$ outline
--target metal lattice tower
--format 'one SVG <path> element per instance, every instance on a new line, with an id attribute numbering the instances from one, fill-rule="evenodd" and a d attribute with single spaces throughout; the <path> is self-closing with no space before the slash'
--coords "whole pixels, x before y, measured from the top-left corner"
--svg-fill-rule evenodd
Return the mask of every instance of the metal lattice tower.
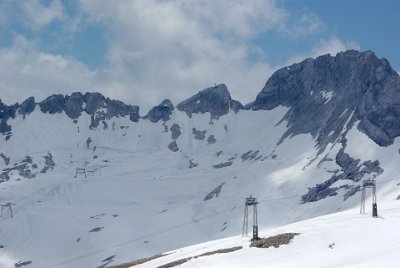
<path id="1" fill-rule="evenodd" d="M 252 206 L 253 208 L 253 240 L 257 240 L 259 239 L 258 234 L 258 226 L 257 207 L 257 203 L 258 205 L 257 199 L 253 197 L 252 198 L 251 194 L 249 198 L 245 198 L 245 206 L 243 223 L 242 236 L 246 235 L 247 237 L 248 233 L 248 214 L 249 206 Z"/>
<path id="2" fill-rule="evenodd" d="M 361 203 L 360 214 L 365 214 L 365 207 L 366 189 L 368 188 L 372 188 L 372 216 L 374 217 L 378 217 L 377 207 L 376 188 L 376 184 L 375 180 L 371 179 L 366 179 L 368 180 L 364 180 L 362 184 L 362 190 Z"/>
<path id="3" fill-rule="evenodd" d="M 3 211 L 5 208 L 9 210 L 11 217 L 12 218 L 13 216 L 12 205 L 10 202 L 5 204 L 0 204 L 1 208 L 1 219 L 3 216 Z"/>
<path id="4" fill-rule="evenodd" d="M 87 177 L 86 173 L 86 169 L 84 168 L 76 168 L 76 173 L 75 178 L 77 178 L 78 174 L 84 174 L 85 178 Z"/>

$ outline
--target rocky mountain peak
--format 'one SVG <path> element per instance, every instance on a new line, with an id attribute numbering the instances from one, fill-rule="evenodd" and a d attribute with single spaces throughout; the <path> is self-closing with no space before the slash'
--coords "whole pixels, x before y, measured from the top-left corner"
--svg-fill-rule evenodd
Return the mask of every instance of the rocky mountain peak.
<path id="1" fill-rule="evenodd" d="M 153 107 L 148 113 L 145 117 L 146 118 L 150 120 L 152 122 L 157 122 L 160 120 L 166 121 L 170 119 L 170 116 L 172 112 L 174 109 L 174 107 L 172 103 L 169 99 L 165 99 L 158 105 Z"/>
<path id="2" fill-rule="evenodd" d="M 28 115 L 32 112 L 33 112 L 36 106 L 36 103 L 34 97 L 29 97 L 19 105 L 19 110 L 18 112 L 24 116 L 28 114 Z"/>
<path id="3" fill-rule="evenodd" d="M 207 88 L 201 91 L 197 94 L 184 101 L 177 105 L 177 110 L 183 111 L 187 113 L 190 118 L 193 113 L 203 113 L 210 112 L 212 118 L 217 118 L 228 113 L 230 107 L 236 112 L 243 107 L 239 102 L 232 99 L 228 90 L 225 84 L 221 84 L 213 87 Z"/>
<path id="4" fill-rule="evenodd" d="M 307 59 L 299 63 L 281 69 L 274 73 L 268 81 L 253 103 L 248 104 L 247 108 L 254 110 L 269 110 L 282 105 L 290 108 L 285 117 L 289 123 L 289 129 L 283 138 L 302 133 L 311 133 L 318 141 L 318 145 L 323 149 L 329 142 L 338 139 L 346 123 L 353 123 L 360 120 L 359 128 L 378 144 L 384 146 L 391 144 L 394 138 L 400 135 L 400 77 L 391 67 L 386 59 L 380 59 L 371 51 L 361 52 L 354 50 L 339 53 L 335 56 L 324 55 L 314 59 Z"/>

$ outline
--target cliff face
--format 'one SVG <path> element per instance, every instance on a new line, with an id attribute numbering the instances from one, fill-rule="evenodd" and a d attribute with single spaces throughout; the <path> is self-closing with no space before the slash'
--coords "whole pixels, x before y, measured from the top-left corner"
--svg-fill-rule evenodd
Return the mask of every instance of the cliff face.
<path id="1" fill-rule="evenodd" d="M 345 125 L 360 120 L 359 128 L 379 145 L 384 146 L 392 144 L 395 137 L 400 136 L 400 77 L 391 67 L 386 59 L 378 59 L 372 51 L 362 52 L 351 50 L 337 54 L 335 57 L 328 55 L 321 56 L 315 59 L 307 59 L 300 63 L 283 68 L 273 74 L 254 102 L 247 105 L 247 109 L 258 110 L 268 110 L 273 109 L 279 105 L 291 107 L 285 117 L 289 124 L 289 129 L 283 138 L 302 133 L 311 133 L 317 140 L 319 146 L 322 150 L 328 143 L 338 139 Z"/>
<path id="2" fill-rule="evenodd" d="M 226 85 L 222 84 L 217 86 L 208 88 L 201 91 L 197 94 L 178 104 L 177 109 L 186 112 L 190 117 L 194 113 L 204 113 L 209 112 L 212 118 L 217 118 L 228 113 L 230 108 L 236 112 L 242 109 L 242 105 L 237 101 L 232 99 Z"/>

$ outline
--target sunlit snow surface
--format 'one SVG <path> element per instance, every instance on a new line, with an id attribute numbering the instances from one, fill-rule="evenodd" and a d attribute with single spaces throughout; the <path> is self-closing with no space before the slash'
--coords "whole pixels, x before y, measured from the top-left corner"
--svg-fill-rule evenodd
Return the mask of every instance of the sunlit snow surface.
<path id="1" fill-rule="evenodd" d="M 267 249 L 263 248 L 249 248 L 249 238 L 243 238 L 239 236 L 204 243 L 168 252 L 166 256 L 135 267 L 155 267 L 178 260 L 200 255 L 207 252 L 211 252 L 215 250 L 242 246 L 243 249 L 230 253 L 217 254 L 203 257 L 193 258 L 178 267 L 207 267 L 211 268 L 232 267 L 308 267 L 312 268 L 355 267 L 385 267 L 394 268 L 399 267 L 400 259 L 400 230 L 398 226 L 400 222 L 400 207 L 392 201 L 388 200 L 380 211 L 381 217 L 373 218 L 369 215 L 360 215 L 357 209 L 350 210 L 319 217 L 276 228 L 264 229 L 259 234 L 266 237 L 287 232 L 301 233 L 294 238 L 290 244 L 281 246 L 277 248 L 271 247 Z"/>
<path id="2" fill-rule="evenodd" d="M 144 120 L 134 123 L 125 118 L 114 118 L 107 121 L 108 129 L 103 129 L 102 123 L 96 130 L 89 130 L 90 117 L 84 113 L 76 124 L 64 114 L 50 115 L 42 113 L 37 109 L 24 120 L 19 116 L 11 122 L 13 135 L 8 142 L 1 138 L 0 147 L 11 159 L 9 167 L 0 158 L 0 169 L 8 168 L 29 155 L 38 166 L 35 179 L 22 178 L 14 171 L 9 181 L 0 184 L 0 203 L 13 202 L 14 218 L 6 209 L 0 223 L 0 267 L 12 267 L 19 261 L 33 261 L 27 267 L 96 267 L 105 264 L 102 260 L 115 255 L 110 265 L 129 261 L 186 246 L 241 234 L 244 198 L 251 194 L 259 199 L 259 222 L 262 236 L 283 231 L 302 232 L 292 244 L 277 250 L 246 249 L 226 255 L 199 259 L 185 265 L 189 267 L 223 267 L 221 263 L 231 263 L 226 267 L 244 267 L 245 258 L 254 259 L 255 266 L 264 267 L 264 262 L 281 267 L 297 263 L 294 256 L 305 256 L 303 260 L 311 263 L 306 267 L 341 267 L 352 264 L 335 265 L 335 261 L 350 259 L 354 249 L 361 261 L 368 261 L 360 257 L 380 255 L 376 260 L 369 257 L 369 263 L 379 265 L 378 258 L 388 258 L 388 268 L 396 256 L 395 252 L 398 247 L 399 235 L 395 228 L 400 223 L 397 197 L 400 193 L 400 179 L 397 175 L 400 143 L 398 138 L 392 146 L 380 148 L 354 127 L 348 134 L 347 151 L 354 159 L 373 160 L 379 159 L 385 172 L 377 177 L 379 210 L 384 219 L 358 215 L 359 192 L 343 202 L 344 190 L 339 190 L 338 195 L 303 205 L 300 198 L 309 188 L 330 178 L 332 170 L 339 168 L 333 161 L 316 166 L 325 154 L 334 159 L 341 145 L 331 145 L 316 159 L 318 149 L 310 135 L 299 135 L 285 139 L 283 143 L 277 145 L 286 128 L 286 121 L 279 123 L 288 108 L 279 107 L 271 111 L 241 111 L 237 114 L 232 112 L 210 122 L 210 114 L 188 116 L 175 110 L 170 121 L 154 123 Z M 247 243 L 245 239 L 235 237 L 205 245 L 209 251 L 215 243 L 215 248 Z M 172 140 L 170 126 L 179 123 L 181 134 L 176 141 L 179 151 L 173 152 L 167 148 Z M 56 167 L 44 174 L 38 173 L 44 165 L 44 155 L 52 154 Z M 280 227 L 282 225 L 353 208 L 340 214 Z M 222 183 L 221 193 L 204 202 L 205 197 Z M 206 132 L 204 140 L 194 139 L 192 128 Z M 249 151 L 259 151 L 254 159 L 242 160 L 241 156 Z M 76 167 L 87 169 L 87 179 L 81 174 L 74 179 Z M 207 142 L 208 135 L 214 135 L 216 141 L 213 145 Z M 219 168 L 212 167 L 230 161 L 230 166 Z M 335 241 L 336 248 L 331 250 L 326 246 Z M 167 258 L 181 258 L 178 252 Z M 198 165 L 189 169 L 190 160 Z M 93 140 L 88 147 L 86 142 L 89 137 Z M 193 248 L 196 253 L 201 245 Z M 325 264 L 323 255 L 329 260 Z"/>

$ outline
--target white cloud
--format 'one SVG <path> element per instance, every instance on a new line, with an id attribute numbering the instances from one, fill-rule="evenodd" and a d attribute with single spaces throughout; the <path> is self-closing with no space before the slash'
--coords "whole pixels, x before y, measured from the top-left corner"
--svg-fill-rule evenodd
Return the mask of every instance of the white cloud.
<path id="1" fill-rule="evenodd" d="M 332 37 L 328 39 L 323 39 L 319 41 L 319 43 L 312 47 L 310 51 L 306 53 L 299 54 L 292 57 L 287 61 L 285 65 L 288 65 L 299 62 L 307 58 L 313 58 L 317 57 L 321 55 L 329 54 L 333 56 L 342 51 L 350 49 L 355 49 L 360 50 L 360 45 L 353 41 L 345 42 L 341 41 L 338 37 Z"/>
<path id="2" fill-rule="evenodd" d="M 274 1 L 258 0 L 216 1 L 194 0 L 178 0 L 160 1 L 156 0 L 110 1 L 83 0 L 79 2 L 80 13 L 72 17 L 67 14 L 59 0 L 54 0 L 45 5 L 38 0 L 30 0 L 22 4 L 34 29 L 44 28 L 55 20 L 61 19 L 69 34 L 78 31 L 81 23 L 95 23 L 104 26 L 107 43 L 107 64 L 92 70 L 82 63 L 73 58 L 44 52 L 34 43 L 18 35 L 10 48 L 0 48 L 0 82 L 1 98 L 8 103 L 19 102 L 32 95 L 39 101 L 51 94 L 59 93 L 69 94 L 75 91 L 97 91 L 109 97 L 140 105 L 142 114 L 165 98 L 169 98 L 176 104 L 199 91 L 216 83 L 226 83 L 233 97 L 244 104 L 253 101 L 275 68 L 268 64 L 261 48 L 253 42 L 253 38 L 268 31 L 283 33 L 290 37 L 299 38 L 313 34 L 325 27 L 318 17 L 308 12 L 303 12 L 293 17 L 285 10 L 278 7 Z M 341 42 L 337 37 L 321 42 L 308 53 L 291 60 L 342 50 L 353 45 Z M 259 61 L 249 60 L 250 53 L 255 53 L 261 57 Z"/>
<path id="3" fill-rule="evenodd" d="M 8 104 L 17 101 L 21 102 L 26 98 L 33 95 L 37 98 L 37 101 L 42 100 L 50 94 L 63 93 L 71 93 L 80 89 L 91 88 L 96 85 L 94 84 L 96 72 L 91 72 L 86 66 L 72 59 L 64 58 L 60 56 L 37 51 L 31 43 L 21 36 L 17 36 L 16 40 L 11 48 L 1 48 L 0 53 L 0 88 L 2 92 L 1 99 Z"/>
<path id="4" fill-rule="evenodd" d="M 108 53 L 109 69 L 116 81 L 128 80 L 132 94 L 139 97 L 145 95 L 145 99 L 154 105 L 164 98 L 169 97 L 176 103 L 201 89 L 219 83 L 227 83 L 233 97 L 245 102 L 251 101 L 262 87 L 271 69 L 266 63 L 251 63 L 248 59 L 251 48 L 248 41 L 258 33 L 274 29 L 284 21 L 285 11 L 275 7 L 275 1 L 154 1 L 130 1 L 114 2 L 82 1 L 82 7 L 92 20 L 106 25 L 108 31 L 109 49 Z"/>
<path id="5" fill-rule="evenodd" d="M 321 40 L 317 46 L 314 46 L 311 52 L 312 56 L 315 57 L 319 55 L 328 54 L 334 55 L 339 52 L 342 51 L 350 49 L 360 49 L 360 45 L 353 41 L 345 42 L 342 41 L 336 37 L 333 37 L 327 40 Z"/>
<path id="6" fill-rule="evenodd" d="M 316 33 L 321 32 L 325 28 L 325 24 L 321 20 L 319 17 L 312 13 L 304 11 L 297 15 L 294 15 L 290 22 L 291 24 L 283 29 L 284 33 L 293 38 L 302 38 L 307 37 Z"/>
<path id="7" fill-rule="evenodd" d="M 59 19 L 63 19 L 64 15 L 64 9 L 62 3 L 58 0 L 53 0 L 47 5 L 42 4 L 39 0 L 24 0 L 21 4 L 22 9 L 27 16 L 26 21 L 29 26 L 34 29 L 42 28 L 53 22 L 55 20 Z"/>

